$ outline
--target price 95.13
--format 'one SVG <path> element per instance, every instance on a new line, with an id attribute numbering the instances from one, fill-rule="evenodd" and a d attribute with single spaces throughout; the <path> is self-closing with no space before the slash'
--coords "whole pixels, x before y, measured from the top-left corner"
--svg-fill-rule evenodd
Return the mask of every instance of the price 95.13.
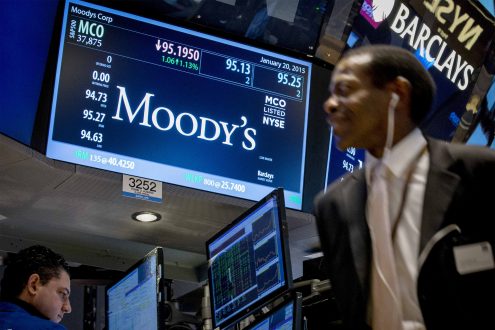
<path id="1" fill-rule="evenodd" d="M 83 139 L 93 142 L 100 143 L 104 142 L 103 141 L 103 134 L 101 133 L 88 131 L 83 129 L 83 130 L 80 131 L 80 138 Z"/>
<path id="2" fill-rule="evenodd" d="M 251 64 L 250 64 L 228 58 L 226 60 L 226 70 L 228 70 L 239 73 L 248 75 L 251 74 Z"/>

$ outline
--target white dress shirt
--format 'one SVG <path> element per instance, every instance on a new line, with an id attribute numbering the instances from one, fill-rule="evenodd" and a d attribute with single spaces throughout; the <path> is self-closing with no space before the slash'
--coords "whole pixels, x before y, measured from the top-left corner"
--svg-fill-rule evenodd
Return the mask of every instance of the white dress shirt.
<path id="1" fill-rule="evenodd" d="M 425 328 L 417 296 L 417 284 L 420 234 L 424 195 L 429 164 L 429 155 L 426 149 L 426 140 L 419 129 L 415 129 L 392 148 L 387 156 L 382 160 L 389 170 L 386 180 L 391 226 L 393 230 L 393 245 L 395 256 L 395 260 L 400 289 L 400 296 L 403 320 L 402 324 L 404 330 L 424 330 Z M 366 152 L 366 162 L 365 173 L 367 182 L 370 182 L 371 170 L 378 160 L 370 154 Z"/>

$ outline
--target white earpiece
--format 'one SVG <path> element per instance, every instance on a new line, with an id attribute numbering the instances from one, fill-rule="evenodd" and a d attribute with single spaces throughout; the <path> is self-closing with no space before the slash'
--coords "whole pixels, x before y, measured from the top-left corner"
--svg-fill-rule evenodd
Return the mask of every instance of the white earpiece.
<path id="1" fill-rule="evenodd" d="M 400 99 L 399 95 L 392 91 L 391 96 L 391 97 L 388 108 L 387 127 L 387 131 L 386 140 L 384 148 L 384 153 L 383 157 L 388 157 L 388 155 L 393 144 L 394 129 L 395 119 L 395 110 L 398 103 Z"/>
<path id="2" fill-rule="evenodd" d="M 394 92 L 392 92 L 391 95 L 390 107 L 395 109 L 396 106 L 400 99 L 399 95 Z"/>

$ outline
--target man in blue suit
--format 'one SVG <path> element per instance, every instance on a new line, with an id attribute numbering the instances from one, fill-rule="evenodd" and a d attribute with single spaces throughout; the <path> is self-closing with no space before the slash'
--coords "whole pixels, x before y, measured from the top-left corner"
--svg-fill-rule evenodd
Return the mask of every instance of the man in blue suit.
<path id="1" fill-rule="evenodd" d="M 493 251 L 495 243 L 495 152 L 486 148 L 452 144 L 425 137 L 418 127 L 431 108 L 435 87 L 430 75 L 410 52 L 394 46 L 373 45 L 356 48 L 345 54 L 333 71 L 329 97 L 324 108 L 340 149 L 354 147 L 366 149 L 366 166 L 330 186 L 326 193 L 319 195 L 315 201 L 315 214 L 323 252 L 328 266 L 328 273 L 345 329 L 359 330 L 372 328 L 376 330 L 423 329 L 495 329 L 495 275 Z"/>
<path id="2" fill-rule="evenodd" d="M 37 245 L 22 250 L 10 260 L 8 260 L 1 283 L 0 300 L 0 330 L 10 329 L 15 330 L 51 329 L 56 330 L 65 330 L 63 326 L 58 324 L 62 319 L 65 313 L 71 313 L 71 307 L 69 299 L 70 291 L 70 280 L 67 264 L 62 256 L 45 247 Z"/>

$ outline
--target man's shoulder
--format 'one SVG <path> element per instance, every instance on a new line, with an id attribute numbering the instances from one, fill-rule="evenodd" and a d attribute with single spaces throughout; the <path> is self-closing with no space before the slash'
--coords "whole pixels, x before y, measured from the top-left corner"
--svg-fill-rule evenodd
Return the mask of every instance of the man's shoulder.
<path id="1" fill-rule="evenodd" d="M 33 329 L 42 330 L 66 330 L 63 326 L 48 320 L 46 320 L 30 314 L 26 310 L 14 303 L 5 301 L 0 301 L 0 330 L 5 330 L 9 329 L 16 330 L 29 330 Z"/>
<path id="2" fill-rule="evenodd" d="M 495 150 L 486 147 L 462 144 L 458 143 L 451 143 L 444 141 L 429 139 L 429 143 L 431 163 L 466 178 L 484 177 L 487 181 L 491 178 L 495 178 Z"/>
<path id="3" fill-rule="evenodd" d="M 489 162 L 495 162 L 495 150 L 491 149 L 487 147 L 475 145 L 468 145 L 460 143 L 454 143 L 436 139 L 432 138 L 427 138 L 428 142 L 433 151 L 443 150 L 447 150 L 454 158 L 472 160 L 478 162 L 486 161 Z"/>
<path id="4" fill-rule="evenodd" d="M 356 189 L 365 188 L 365 183 L 364 172 L 361 168 L 353 173 L 349 173 L 338 179 L 329 185 L 325 191 L 321 191 L 315 198 L 314 204 L 317 208 L 319 204 L 320 205 L 328 205 L 329 202 L 342 198 L 346 198 L 346 196 L 351 195 L 355 196 Z"/>
<path id="5" fill-rule="evenodd" d="M 0 301 L 0 313 L 24 313 L 28 314 L 27 313 L 25 310 L 16 304 L 12 302 L 6 301 Z"/>

